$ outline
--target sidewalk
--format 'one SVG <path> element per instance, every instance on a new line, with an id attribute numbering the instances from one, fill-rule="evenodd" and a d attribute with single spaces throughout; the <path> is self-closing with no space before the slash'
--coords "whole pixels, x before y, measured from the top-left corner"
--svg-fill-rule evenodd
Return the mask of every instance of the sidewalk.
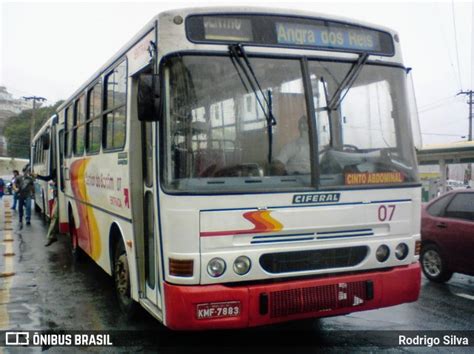
<path id="1" fill-rule="evenodd" d="M 10 290 L 12 285 L 14 274 L 14 262 L 13 258 L 15 254 L 13 250 L 13 233 L 12 220 L 13 214 L 10 208 L 10 198 L 4 197 L 0 202 L 0 281 L 0 329 L 7 329 L 9 326 L 9 315 L 7 307 L 10 301 Z"/>
<path id="2" fill-rule="evenodd" d="M 19 230 L 18 219 L 18 212 L 10 209 L 12 201 L 11 196 L 5 196 L 0 203 L 0 330 L 23 329 L 39 329 L 41 325 L 40 315 L 43 303 L 43 297 L 38 290 L 39 279 L 44 270 L 41 265 L 44 259 L 48 257 L 49 251 L 44 245 L 47 226 L 38 216 L 33 213 L 30 226 L 23 225 L 23 230 Z"/>

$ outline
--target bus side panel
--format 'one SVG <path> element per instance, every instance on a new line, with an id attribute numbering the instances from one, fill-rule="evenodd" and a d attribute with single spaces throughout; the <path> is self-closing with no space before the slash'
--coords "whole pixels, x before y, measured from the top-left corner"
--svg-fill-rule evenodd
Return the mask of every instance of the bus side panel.
<path id="1" fill-rule="evenodd" d="M 133 296 L 137 298 L 138 291 L 136 285 L 135 256 L 133 250 L 133 235 L 129 194 L 128 152 L 126 148 L 120 152 L 101 153 L 87 157 L 70 159 L 66 161 L 68 177 L 66 179 L 65 193 L 69 204 L 72 208 L 75 226 L 77 233 L 79 246 L 110 275 L 112 271 L 111 266 L 112 262 L 111 256 L 115 250 L 115 245 L 110 245 L 111 230 L 114 224 L 117 231 L 117 236 L 122 239 L 127 252 L 129 262 Z"/>
<path id="2" fill-rule="evenodd" d="M 71 208 L 79 240 L 79 245 L 107 274 L 112 275 L 113 258 L 114 248 L 115 244 L 111 244 L 112 230 L 118 230 L 117 236 L 121 238 L 126 249 L 129 266 L 132 297 L 138 301 L 138 291 L 135 266 L 136 264 L 133 239 L 133 226 L 131 222 L 117 217 L 103 210 L 79 202 L 70 198 L 67 198 Z"/>

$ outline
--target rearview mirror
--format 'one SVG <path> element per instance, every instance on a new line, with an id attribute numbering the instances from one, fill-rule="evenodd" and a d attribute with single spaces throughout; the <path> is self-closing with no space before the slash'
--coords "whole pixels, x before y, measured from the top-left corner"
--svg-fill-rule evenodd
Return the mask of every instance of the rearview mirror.
<path id="1" fill-rule="evenodd" d="M 141 121 L 146 121 L 150 122 L 159 120 L 160 91 L 159 81 L 159 77 L 157 75 L 149 74 L 141 74 L 138 79 L 137 107 L 138 113 L 138 119 Z"/>

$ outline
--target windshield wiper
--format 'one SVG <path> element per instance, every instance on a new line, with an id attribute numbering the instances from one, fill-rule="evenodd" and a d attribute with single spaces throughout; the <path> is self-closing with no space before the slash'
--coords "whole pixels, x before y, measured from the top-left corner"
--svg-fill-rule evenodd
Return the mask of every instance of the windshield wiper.
<path id="1" fill-rule="evenodd" d="M 322 108 L 318 109 L 318 111 L 322 110 L 326 110 L 328 115 L 329 129 L 330 133 L 332 130 L 332 111 L 328 108 L 329 106 L 328 101 L 329 103 L 329 96 L 328 92 L 327 83 L 323 76 L 322 76 L 320 80 L 323 85 L 323 89 L 325 98 L 325 101 L 327 106 Z M 332 141 L 332 134 L 330 134 L 329 137 L 329 146 L 333 146 Z"/>
<path id="2" fill-rule="evenodd" d="M 268 142 L 269 147 L 268 156 L 268 162 L 272 163 L 273 126 L 277 125 L 277 122 L 273 114 L 271 90 L 268 91 L 268 100 L 265 95 L 257 78 L 252 66 L 242 45 L 240 44 L 232 44 L 228 46 L 231 59 L 235 67 L 234 60 L 242 71 L 246 78 L 253 92 L 257 102 L 262 110 L 265 116 L 267 124 Z M 260 97 L 259 92 L 267 107 L 266 110 Z M 243 81 L 239 71 L 237 69 L 237 72 L 242 82 Z M 248 90 L 245 84 L 243 85 L 248 92 Z"/>
<path id="3" fill-rule="evenodd" d="M 328 104 L 327 108 L 329 112 L 336 109 L 342 102 L 358 76 L 363 66 L 367 60 L 369 55 L 366 53 L 360 55 L 358 59 L 352 66 L 341 83 L 336 90 L 332 98 Z M 341 94 L 345 89 L 345 93 L 341 98 Z"/>

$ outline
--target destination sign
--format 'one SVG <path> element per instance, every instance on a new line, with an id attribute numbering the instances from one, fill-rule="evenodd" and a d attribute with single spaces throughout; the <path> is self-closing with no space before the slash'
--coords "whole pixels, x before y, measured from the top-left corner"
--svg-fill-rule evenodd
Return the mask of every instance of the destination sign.
<path id="1" fill-rule="evenodd" d="M 308 46 L 350 49 L 361 51 L 375 52 L 380 51 L 380 40 L 377 32 L 373 31 L 358 29 L 359 28 L 325 26 L 294 24 L 296 23 L 276 23 L 277 43 L 288 44 L 292 44 Z"/>
<path id="2" fill-rule="evenodd" d="M 384 31 L 346 23 L 324 19 L 308 18 L 286 16 L 233 14 L 210 14 L 208 15 L 191 15 L 186 20 L 186 34 L 190 41 L 200 43 L 216 43 L 220 44 L 233 43 L 244 43 L 248 45 L 253 45 L 306 48 L 315 49 L 375 54 L 389 56 L 394 55 L 394 47 L 392 35 Z"/>
<path id="3" fill-rule="evenodd" d="M 204 35 L 205 39 L 216 40 L 245 41 L 251 41 L 253 37 L 251 23 L 249 19 L 226 17 L 203 17 Z"/>

